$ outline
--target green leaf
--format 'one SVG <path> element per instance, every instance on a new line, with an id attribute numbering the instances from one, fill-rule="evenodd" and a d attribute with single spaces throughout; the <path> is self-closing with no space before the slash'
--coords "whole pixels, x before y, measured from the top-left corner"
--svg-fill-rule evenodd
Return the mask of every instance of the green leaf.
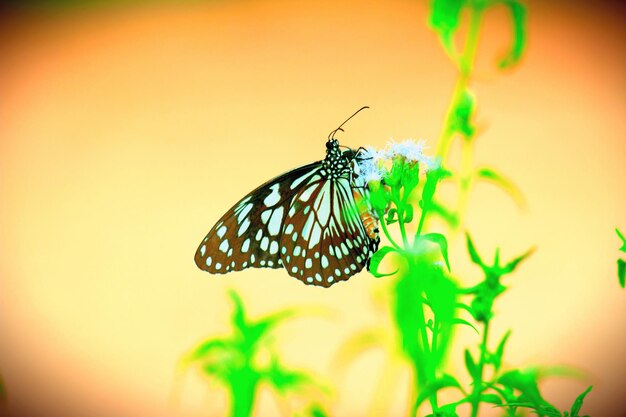
<path id="1" fill-rule="evenodd" d="M 396 213 L 397 215 L 397 209 L 395 208 L 390 208 L 387 213 L 386 222 L 388 224 L 392 224 L 396 222 L 397 222 Z"/>
<path id="2" fill-rule="evenodd" d="M 413 220 L 414 214 L 413 206 L 411 204 L 407 204 L 404 209 L 404 223 L 409 223 Z"/>
<path id="3" fill-rule="evenodd" d="M 196 361 L 205 359 L 209 355 L 215 353 L 222 353 L 227 351 L 236 349 L 236 345 L 230 341 L 222 339 L 210 339 L 201 343 L 188 354 L 184 359 L 185 362 Z"/>
<path id="4" fill-rule="evenodd" d="M 229 295 L 233 304 L 233 312 L 231 318 L 232 324 L 234 328 L 243 333 L 245 332 L 248 326 L 247 321 L 245 315 L 245 311 L 243 303 L 240 296 L 233 290 L 229 290 Z"/>
<path id="5" fill-rule="evenodd" d="M 427 385 L 425 388 L 421 390 L 416 401 L 417 407 L 428 398 L 437 392 L 442 389 L 451 387 L 456 388 L 462 391 L 460 384 L 457 379 L 452 376 L 448 374 L 444 374 L 439 378 Z"/>
<path id="6" fill-rule="evenodd" d="M 301 390 L 309 386 L 317 386 L 312 376 L 304 372 L 288 370 L 281 365 L 275 357 L 269 369 L 261 372 L 261 377 L 268 381 L 280 394 L 285 394 L 291 391 Z"/>
<path id="7" fill-rule="evenodd" d="M 371 274 L 378 278 L 393 275 L 398 272 L 398 269 L 390 273 L 382 273 L 378 271 L 379 266 L 385 256 L 391 252 L 398 251 L 394 248 L 389 246 L 384 246 L 377 251 L 372 257 L 370 262 L 370 266 L 369 270 Z"/>
<path id="8" fill-rule="evenodd" d="M 475 129 L 471 119 L 472 119 L 476 105 L 476 101 L 474 95 L 469 90 L 465 90 L 456 102 L 452 115 L 451 127 L 456 131 L 462 134 L 467 138 L 473 136 Z"/>
<path id="9" fill-rule="evenodd" d="M 466 0 L 431 0 L 430 5 L 429 25 L 438 35 L 444 47 L 448 53 L 456 55 L 453 36 L 458 28 L 462 8 L 466 5 Z"/>
<path id="10" fill-rule="evenodd" d="M 462 303 L 457 303 L 456 306 L 457 308 L 462 309 L 468 312 L 472 317 L 472 318 L 476 319 L 476 314 L 474 310 L 474 309 L 467 305 Z"/>
<path id="11" fill-rule="evenodd" d="M 510 68 L 519 62 L 522 56 L 526 46 L 526 36 L 527 26 L 526 22 L 527 12 L 525 5 L 517 0 L 503 0 L 504 5 L 508 7 L 512 19 L 513 29 L 513 41 L 509 50 L 499 63 L 500 69 Z"/>
<path id="12" fill-rule="evenodd" d="M 468 372 L 472 379 L 476 379 L 479 377 L 478 372 L 479 371 L 477 366 L 469 350 L 467 348 L 465 351 L 465 365 Z"/>
<path id="13" fill-rule="evenodd" d="M 520 391 L 525 399 L 533 404 L 541 405 L 544 401 L 539 391 L 537 379 L 537 374 L 534 370 L 528 371 L 512 370 L 507 372 L 506 372 L 499 377 L 497 381 L 504 386 Z"/>
<path id="14" fill-rule="evenodd" d="M 448 245 L 447 240 L 445 236 L 439 233 L 431 233 L 420 236 L 420 238 L 431 242 L 437 244 L 440 248 L 441 253 L 443 257 L 448 270 L 450 272 L 450 266 L 448 256 Z"/>
<path id="15" fill-rule="evenodd" d="M 479 398 L 480 398 L 480 402 L 490 403 L 491 404 L 500 405 L 502 404 L 502 400 L 500 396 L 496 394 L 481 394 Z"/>
<path id="16" fill-rule="evenodd" d="M 472 262 L 482 267 L 485 266 L 477 251 L 473 242 L 469 234 L 470 233 L 466 233 L 466 238 L 469 255 Z"/>
<path id="17" fill-rule="evenodd" d="M 591 391 L 592 387 L 593 386 L 589 386 L 584 392 L 577 397 L 573 404 L 571 408 L 570 415 L 570 417 L 579 417 L 579 413 L 581 408 L 583 404 L 584 399 L 589 392 Z"/>
<path id="18" fill-rule="evenodd" d="M 444 221 L 446 222 L 451 229 L 456 229 L 459 225 L 459 219 L 457 215 L 453 213 L 447 208 L 438 202 L 433 200 L 430 206 L 430 210 L 437 215 Z"/>
<path id="19" fill-rule="evenodd" d="M 478 334 L 480 334 L 480 333 L 476 327 L 467 321 L 463 319 L 459 318 L 453 318 L 451 322 L 452 324 L 463 325 L 470 327 Z"/>
<path id="20" fill-rule="evenodd" d="M 626 262 L 622 259 L 618 259 L 617 263 L 618 265 L 618 275 L 619 283 L 622 288 L 625 288 L 626 280 Z"/>
<path id="21" fill-rule="evenodd" d="M 439 181 L 449 175 L 449 172 L 441 167 L 428 171 L 426 175 L 426 182 L 422 191 L 422 197 L 420 203 L 420 207 L 424 210 L 429 210 L 431 207 L 436 188 Z"/>
<path id="22" fill-rule="evenodd" d="M 501 271 L 502 275 L 507 274 L 508 274 L 514 271 L 520 262 L 524 260 L 532 254 L 535 250 L 535 248 L 530 248 L 528 251 L 516 258 L 511 261 L 504 266 Z"/>
<path id="23" fill-rule="evenodd" d="M 619 229 L 615 228 L 615 230 L 618 236 L 621 240 L 622 241 L 622 245 L 619 250 L 626 253 L 626 239 Z"/>
<path id="24" fill-rule="evenodd" d="M 522 208 L 526 208 L 527 204 L 522 192 L 512 181 L 494 168 L 483 167 L 476 170 L 477 177 L 493 184 L 500 188 L 504 191 L 511 197 L 518 207 Z"/>
<path id="25" fill-rule="evenodd" d="M 508 330 L 503 337 L 498 345 L 496 350 L 491 357 L 491 362 L 494 366 L 497 371 L 500 367 L 502 362 L 502 358 L 504 351 L 505 346 L 511 334 L 511 330 Z"/>

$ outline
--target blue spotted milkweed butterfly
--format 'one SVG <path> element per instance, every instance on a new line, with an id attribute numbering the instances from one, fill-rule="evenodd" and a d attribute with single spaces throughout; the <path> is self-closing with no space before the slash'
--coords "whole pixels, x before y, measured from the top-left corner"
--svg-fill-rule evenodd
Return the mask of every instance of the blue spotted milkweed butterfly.
<path id="1" fill-rule="evenodd" d="M 330 133 L 326 146 L 326 155 L 324 159 L 292 170 L 269 181 L 252 191 L 227 212 L 215 225 L 206 236 L 195 253 L 195 263 L 201 269 L 211 273 L 222 274 L 252 267 L 263 268 L 285 268 L 288 274 L 307 284 L 328 287 L 337 282 L 347 280 L 367 266 L 379 243 L 377 224 L 377 219 L 370 208 L 367 197 L 367 185 L 359 176 L 359 161 L 368 158 L 361 155 L 362 148 L 355 150 L 348 148 L 342 151 L 334 135 L 343 125 Z"/>

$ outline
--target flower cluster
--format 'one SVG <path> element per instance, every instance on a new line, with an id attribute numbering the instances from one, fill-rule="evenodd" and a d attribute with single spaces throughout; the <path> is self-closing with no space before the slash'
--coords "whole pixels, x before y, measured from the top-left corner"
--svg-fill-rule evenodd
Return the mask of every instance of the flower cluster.
<path id="1" fill-rule="evenodd" d="M 359 165 L 361 176 L 366 183 L 379 182 L 385 179 L 390 180 L 395 166 L 407 164 L 414 166 L 421 164 L 425 171 L 436 169 L 438 165 L 437 161 L 424 154 L 424 151 L 427 147 L 424 140 L 416 141 L 409 139 L 400 142 L 396 142 L 392 138 L 383 149 L 379 149 L 369 146 L 365 148 L 367 156 L 359 160 Z"/>

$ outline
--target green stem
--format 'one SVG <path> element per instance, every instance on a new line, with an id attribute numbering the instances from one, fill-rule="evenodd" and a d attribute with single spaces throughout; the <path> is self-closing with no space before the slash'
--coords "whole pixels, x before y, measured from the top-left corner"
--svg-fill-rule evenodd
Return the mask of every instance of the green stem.
<path id="1" fill-rule="evenodd" d="M 426 205 L 422 208 L 418 227 L 416 233 L 416 237 L 421 235 L 421 233 L 424 223 L 428 209 L 427 205 Z"/>
<path id="2" fill-rule="evenodd" d="M 473 164 L 473 148 L 472 137 L 466 137 L 462 143 L 462 156 L 460 174 L 460 187 L 457 201 L 456 210 L 459 219 L 461 219 L 468 203 L 469 195 L 472 185 L 474 169 Z"/>
<path id="3" fill-rule="evenodd" d="M 417 386 L 418 390 L 423 389 L 433 382 L 435 380 L 437 364 L 433 363 L 434 357 L 428 338 L 424 309 L 424 303 L 419 299 L 418 304 L 417 313 L 418 317 L 416 318 L 419 324 L 419 336 L 422 342 L 422 348 L 421 357 L 425 359 L 423 363 L 425 364 L 421 372 L 424 377 L 419 381 Z M 436 392 L 432 393 L 429 398 L 433 413 L 438 409 L 438 405 Z M 415 401 L 415 412 L 417 412 L 417 404 Z M 433 344 L 435 344 L 434 339 L 436 334 L 433 334 Z"/>
<path id="4" fill-rule="evenodd" d="M 258 379 L 244 371 L 239 375 L 235 375 L 231 381 L 230 412 L 228 417 L 251 417 L 256 395 Z"/>
<path id="5" fill-rule="evenodd" d="M 386 225 L 385 219 L 381 218 L 380 224 L 386 237 L 388 240 L 392 245 L 393 246 L 400 251 L 402 251 L 402 249 L 395 241 L 390 235 Z"/>
<path id="6" fill-rule="evenodd" d="M 485 321 L 483 328 L 483 333 L 480 348 L 480 358 L 478 366 L 478 375 L 474 378 L 471 399 L 472 410 L 471 417 L 477 417 L 480 405 L 480 396 L 483 390 L 483 376 L 487 352 L 487 346 L 489 330 L 489 321 Z"/>
<path id="7" fill-rule="evenodd" d="M 470 24 L 463 52 L 460 62 L 459 74 L 453 92 L 451 101 L 446 113 L 444 126 L 438 139 L 437 146 L 436 155 L 441 158 L 444 165 L 455 132 L 453 127 L 454 119 L 454 115 L 458 103 L 462 98 L 468 86 L 473 68 L 478 44 L 480 22 L 482 14 L 482 10 L 473 6 L 470 10 Z"/>

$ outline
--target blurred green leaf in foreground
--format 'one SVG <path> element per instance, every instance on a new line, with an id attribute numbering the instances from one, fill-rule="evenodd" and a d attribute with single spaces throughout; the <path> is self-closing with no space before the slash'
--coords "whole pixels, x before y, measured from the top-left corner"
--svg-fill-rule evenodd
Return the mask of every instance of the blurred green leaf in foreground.
<path id="1" fill-rule="evenodd" d="M 265 384 L 272 388 L 282 400 L 294 395 L 305 399 L 305 406 L 291 410 L 291 414 L 303 417 L 320 417 L 328 415 L 320 405 L 322 399 L 328 392 L 327 388 L 308 373 L 287 368 L 281 362 L 271 343 L 272 334 L 278 325 L 298 315 L 297 311 L 293 309 L 283 310 L 255 320 L 248 317 L 241 299 L 235 291 L 229 293 L 234 306 L 231 318 L 232 335 L 225 337 L 217 337 L 209 338 L 200 343 L 181 359 L 181 369 L 195 368 L 210 380 L 216 381 L 228 390 L 230 405 L 229 417 L 248 417 L 253 415 L 255 400 L 261 386 Z"/>

